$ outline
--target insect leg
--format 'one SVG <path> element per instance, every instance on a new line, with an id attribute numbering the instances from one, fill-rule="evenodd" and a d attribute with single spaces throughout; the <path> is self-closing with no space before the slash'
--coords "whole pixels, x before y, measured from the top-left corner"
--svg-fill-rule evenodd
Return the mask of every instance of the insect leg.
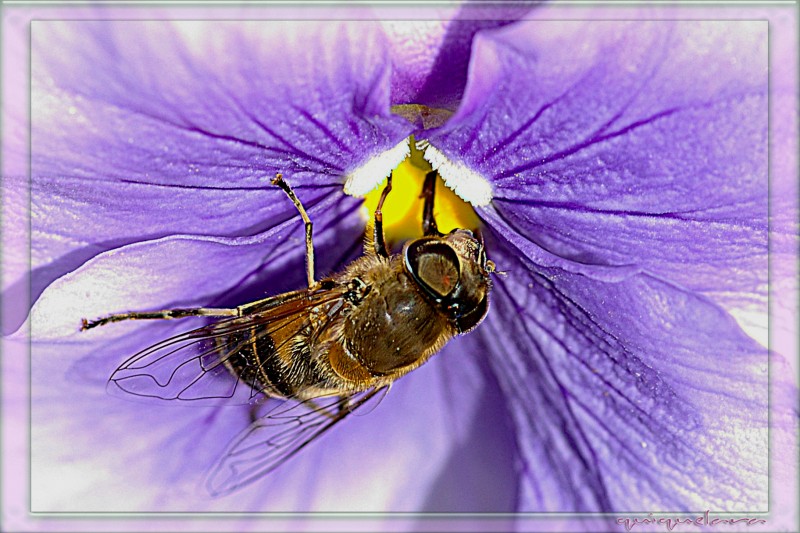
<path id="1" fill-rule="evenodd" d="M 294 192 L 283 178 L 279 172 L 271 182 L 280 187 L 290 198 L 298 210 L 305 225 L 306 257 L 306 261 L 307 279 L 309 288 L 315 288 L 316 284 L 314 277 L 314 251 L 312 237 L 312 223 L 304 208 Z"/>
<path id="2" fill-rule="evenodd" d="M 375 211 L 375 215 L 373 233 L 373 238 L 374 250 L 377 255 L 385 257 L 389 257 L 389 252 L 387 248 L 383 228 L 383 221 L 382 208 L 385 200 L 392 188 L 392 174 L 390 173 L 387 179 L 387 184 L 382 193 Z"/>
<path id="3" fill-rule="evenodd" d="M 240 316 L 242 312 L 237 308 L 230 309 L 226 308 L 189 308 L 187 309 L 175 309 L 146 312 L 133 312 L 113 314 L 98 319 L 92 320 L 82 319 L 82 323 L 81 330 L 87 330 L 110 323 L 128 320 L 155 319 L 176 319 L 197 316 L 224 317 L 227 316 Z"/>
<path id="4" fill-rule="evenodd" d="M 426 236 L 430 235 L 441 236 L 433 214 L 434 206 L 435 191 L 437 171 L 430 171 L 426 175 L 421 196 L 424 200 L 423 217 L 423 232 Z"/>

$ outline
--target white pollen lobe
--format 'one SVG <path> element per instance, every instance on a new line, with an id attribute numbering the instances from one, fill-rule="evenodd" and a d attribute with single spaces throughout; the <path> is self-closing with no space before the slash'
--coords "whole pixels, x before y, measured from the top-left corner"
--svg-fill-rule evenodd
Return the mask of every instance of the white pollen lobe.
<path id="1" fill-rule="evenodd" d="M 409 139 L 405 139 L 394 147 L 371 158 L 347 175 L 344 186 L 344 193 L 354 196 L 364 196 L 375 188 L 403 161 L 410 155 L 410 144 Z"/>
<path id="2" fill-rule="evenodd" d="M 462 163 L 452 161 L 426 141 L 422 141 L 416 146 L 420 149 L 424 149 L 424 157 L 439 174 L 446 185 L 456 193 L 460 198 L 474 206 L 485 206 L 491 202 L 493 195 L 492 186 L 487 179 Z"/>

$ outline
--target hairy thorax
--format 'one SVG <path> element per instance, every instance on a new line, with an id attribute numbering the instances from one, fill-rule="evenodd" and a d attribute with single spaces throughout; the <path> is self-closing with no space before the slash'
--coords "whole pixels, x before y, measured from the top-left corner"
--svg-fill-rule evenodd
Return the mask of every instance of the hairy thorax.
<path id="1" fill-rule="evenodd" d="M 403 268 L 400 255 L 385 259 L 374 256 L 365 256 L 353 263 L 338 279 L 348 280 L 353 288 L 353 295 L 342 315 L 338 329 L 339 341 L 326 346 L 331 365 L 339 377 L 354 384 L 373 385 L 386 379 L 390 381 L 417 367 L 440 348 L 455 332 L 444 316 L 437 312 Z"/>

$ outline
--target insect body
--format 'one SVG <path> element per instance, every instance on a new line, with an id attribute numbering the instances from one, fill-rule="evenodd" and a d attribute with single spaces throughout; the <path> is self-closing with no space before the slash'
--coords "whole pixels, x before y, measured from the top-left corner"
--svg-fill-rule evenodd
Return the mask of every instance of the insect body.
<path id="1" fill-rule="evenodd" d="M 391 385 L 393 381 L 421 365 L 455 335 L 471 331 L 486 314 L 494 264 L 487 259 L 481 239 L 468 230 L 459 228 L 445 235 L 439 232 L 433 215 L 436 172 L 430 172 L 424 186 L 423 237 L 407 243 L 400 254 L 389 254 L 383 232 L 382 207 L 391 189 L 391 175 L 376 209 L 371 247 L 341 273 L 315 281 L 311 222 L 298 198 L 279 174 L 273 182 L 284 190 L 297 207 L 305 223 L 308 288 L 228 309 L 199 308 L 116 314 L 92 321 L 83 320 L 83 329 L 128 319 L 165 319 L 197 316 L 226 318 L 161 342 L 129 358 L 111 377 L 110 384 L 132 394 L 171 400 L 212 400 L 257 403 L 261 398 L 277 398 L 291 401 L 258 418 L 233 443 L 208 480 L 211 492 L 217 494 L 227 493 L 267 473 Z"/>

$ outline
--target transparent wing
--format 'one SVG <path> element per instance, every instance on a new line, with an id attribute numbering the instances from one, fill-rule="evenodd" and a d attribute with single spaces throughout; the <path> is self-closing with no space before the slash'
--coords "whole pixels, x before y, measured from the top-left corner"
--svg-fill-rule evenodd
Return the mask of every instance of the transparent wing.
<path id="1" fill-rule="evenodd" d="M 384 397 L 388 387 L 356 392 L 346 396 L 319 398 L 299 402 L 290 400 L 280 405 L 253 423 L 233 440 L 227 451 L 210 472 L 206 481 L 206 487 L 213 497 L 223 496 L 236 491 L 273 471 L 351 414 L 371 411 Z"/>
<path id="2" fill-rule="evenodd" d="M 261 307 L 244 316 L 224 319 L 164 340 L 136 354 L 124 362 L 110 377 L 108 387 L 109 393 L 164 400 L 174 400 L 214 405 L 257 403 L 268 394 L 257 380 L 258 367 L 240 372 L 237 378 L 227 366 L 245 346 L 266 336 L 275 336 L 279 333 L 282 339 L 276 350 L 293 339 L 297 332 L 307 325 L 311 310 L 332 322 L 341 310 L 344 289 L 318 291 L 313 294 L 303 292 L 272 307 L 268 299 Z M 270 364 L 270 354 L 264 354 L 261 366 Z M 320 332 L 327 326 L 324 320 L 319 327 Z"/>

